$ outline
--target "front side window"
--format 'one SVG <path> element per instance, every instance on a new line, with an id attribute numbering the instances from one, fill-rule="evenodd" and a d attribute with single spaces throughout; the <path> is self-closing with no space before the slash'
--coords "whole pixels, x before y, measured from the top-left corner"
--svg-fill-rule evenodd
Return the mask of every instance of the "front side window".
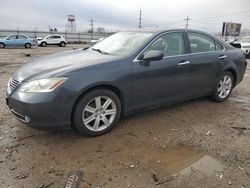
<path id="1" fill-rule="evenodd" d="M 202 34 L 196 33 L 188 33 L 191 48 L 191 52 L 194 53 L 201 52 L 205 52 L 216 51 L 215 41 L 211 38 Z"/>
<path id="2" fill-rule="evenodd" d="M 14 40 L 18 37 L 15 35 L 13 35 L 7 38 L 9 40 Z"/>
<path id="3" fill-rule="evenodd" d="M 165 57 L 167 56 L 171 56 L 183 54 L 185 53 L 184 46 L 184 42 L 183 35 L 181 32 L 178 32 L 174 33 L 168 33 L 164 34 L 155 40 L 146 50 L 143 54 L 145 54 L 149 51 L 154 50 L 162 51 L 163 52 Z"/>

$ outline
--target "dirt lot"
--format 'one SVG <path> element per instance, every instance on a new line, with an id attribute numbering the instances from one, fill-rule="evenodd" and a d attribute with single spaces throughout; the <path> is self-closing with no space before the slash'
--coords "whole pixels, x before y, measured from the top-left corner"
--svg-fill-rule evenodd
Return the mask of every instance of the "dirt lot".
<path id="1" fill-rule="evenodd" d="M 147 112 L 137 114 L 124 118 L 119 122 L 119 126 L 112 132 L 101 137 L 89 138 L 80 136 L 73 131 L 61 132 L 46 132 L 34 130 L 25 126 L 14 118 L 5 104 L 5 91 L 7 82 L 12 73 L 25 62 L 37 57 L 56 52 L 71 49 L 80 46 L 69 46 L 64 48 L 54 47 L 26 49 L 0 49 L 0 183 L 0 187 L 22 188 L 46 187 L 55 188 L 63 187 L 70 172 L 78 170 L 83 172 L 83 177 L 80 183 L 80 187 L 172 187 L 227 187 L 242 188 L 250 187 L 250 75 L 250 68 L 246 73 L 243 82 L 235 88 L 230 99 L 223 103 L 216 103 L 204 98 Z M 234 127 L 245 127 L 246 129 L 235 129 Z"/>

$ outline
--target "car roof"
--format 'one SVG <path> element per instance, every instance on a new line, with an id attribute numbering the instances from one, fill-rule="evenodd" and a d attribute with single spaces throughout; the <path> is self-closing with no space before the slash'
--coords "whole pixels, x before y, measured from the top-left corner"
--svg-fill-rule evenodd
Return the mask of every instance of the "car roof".
<path id="1" fill-rule="evenodd" d="M 58 36 L 63 37 L 60 35 L 56 34 L 52 34 L 45 37 L 54 36 Z"/>
<path id="2" fill-rule="evenodd" d="M 29 38 L 28 36 L 21 34 L 11 34 L 13 35 L 9 35 L 6 37 L 17 36 L 23 36 Z"/>
<path id="3" fill-rule="evenodd" d="M 206 32 L 200 31 L 201 30 L 187 29 L 166 29 L 168 30 L 164 29 L 166 30 L 156 30 L 158 31 L 154 30 L 140 30 L 126 31 L 123 32 L 128 32 L 144 33 L 150 33 L 154 35 L 157 35 L 168 32 L 194 32 L 210 36 L 210 37 L 215 38 L 214 36 Z M 122 32 L 124 31 L 120 31 Z"/>

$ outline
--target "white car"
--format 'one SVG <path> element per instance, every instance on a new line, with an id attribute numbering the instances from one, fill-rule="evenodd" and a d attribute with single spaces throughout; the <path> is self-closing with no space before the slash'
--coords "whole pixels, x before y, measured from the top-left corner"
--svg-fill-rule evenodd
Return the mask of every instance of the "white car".
<path id="1" fill-rule="evenodd" d="M 67 43 L 66 38 L 65 40 L 64 36 L 56 35 L 50 35 L 48 36 L 47 36 L 41 39 L 42 38 L 37 38 L 37 43 L 39 46 L 46 47 L 48 45 L 58 45 L 62 47 L 65 47 Z"/>
<path id="2" fill-rule="evenodd" d="M 241 45 L 241 49 L 242 49 L 246 56 L 246 57 L 250 58 L 250 37 L 246 38 L 244 38 L 240 41 Z"/>

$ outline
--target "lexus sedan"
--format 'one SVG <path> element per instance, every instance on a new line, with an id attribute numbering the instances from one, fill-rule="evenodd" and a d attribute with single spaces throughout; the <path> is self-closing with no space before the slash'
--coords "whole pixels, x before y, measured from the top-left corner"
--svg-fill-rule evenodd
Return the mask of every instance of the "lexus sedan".
<path id="1" fill-rule="evenodd" d="M 0 48 L 5 48 L 7 46 L 24 46 L 26 48 L 31 48 L 31 46 L 35 46 L 36 44 L 36 40 L 24 35 L 11 35 L 9 36 L 8 36 L 4 38 L 0 38 Z"/>
<path id="2" fill-rule="evenodd" d="M 242 51 L 227 44 L 208 34 L 193 30 L 168 30 L 156 33 L 146 32 L 120 32 L 113 35 L 88 48 L 68 51 L 47 56 L 32 61 L 20 67 L 9 80 L 7 88 L 7 104 L 14 115 L 26 125 L 39 129 L 58 129 L 73 128 L 82 135 L 97 136 L 106 133 L 115 127 L 120 117 L 141 110 L 180 102 L 204 96 L 208 96 L 218 102 L 226 101 L 233 89 L 242 79 L 247 66 L 245 57 Z"/>

